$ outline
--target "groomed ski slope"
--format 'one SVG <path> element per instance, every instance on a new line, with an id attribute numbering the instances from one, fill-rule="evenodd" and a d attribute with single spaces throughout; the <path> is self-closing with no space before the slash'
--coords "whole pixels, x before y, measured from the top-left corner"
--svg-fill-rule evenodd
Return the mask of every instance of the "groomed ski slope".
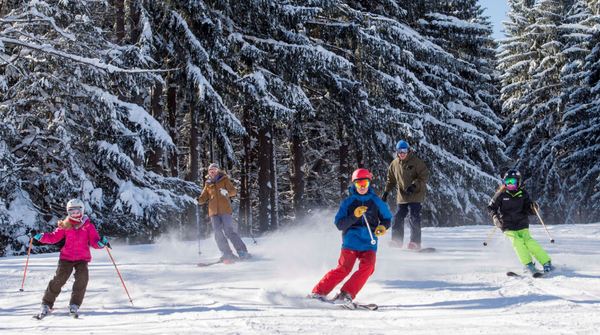
<path id="1" fill-rule="evenodd" d="M 258 245 L 244 239 L 255 258 L 229 265 L 220 264 L 204 268 L 197 268 L 195 263 L 212 261 L 220 256 L 213 239 L 202 240 L 202 255 L 198 255 L 196 242 L 180 242 L 167 238 L 154 245 L 130 246 L 114 246 L 112 252 L 135 305 L 131 305 L 110 259 L 105 250 L 93 250 L 88 289 L 78 320 L 67 316 L 72 279 L 67 283 L 57 301 L 54 312 L 41 322 L 31 318 L 38 311 L 43 293 L 56 268 L 58 254 L 31 255 L 24 292 L 20 290 L 26 257 L 0 258 L 0 334 L 122 334 L 461 334 L 600 334 L 600 224 L 552 226 L 548 227 L 556 243 L 551 245 L 542 225 L 532 225 L 532 234 L 550 254 L 558 271 L 542 279 L 506 277 L 505 271 L 521 272 L 521 266 L 508 240 L 498 230 L 487 246 L 482 246 L 494 227 L 425 228 L 423 232 L 423 245 L 436 247 L 439 252 L 431 254 L 410 253 L 388 248 L 389 234 L 382 239 L 375 272 L 357 298 L 360 302 L 380 304 L 380 311 L 348 311 L 303 298 L 326 272 L 337 264 L 341 239 L 333 224 L 333 213 L 313 219 L 320 224 L 299 227 L 258 240 Z"/>

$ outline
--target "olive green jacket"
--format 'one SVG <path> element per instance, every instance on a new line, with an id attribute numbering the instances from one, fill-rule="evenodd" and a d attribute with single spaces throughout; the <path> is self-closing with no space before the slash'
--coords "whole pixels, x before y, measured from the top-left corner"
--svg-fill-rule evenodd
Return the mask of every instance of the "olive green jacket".
<path id="1" fill-rule="evenodd" d="M 397 200 L 397 204 L 416 203 L 422 203 L 425 201 L 425 197 L 427 190 L 426 184 L 429 178 L 429 171 L 424 162 L 414 155 L 412 150 L 402 162 L 398 157 L 389 165 L 386 185 L 383 193 L 391 192 L 396 186 L 398 187 Z M 412 184 L 415 184 L 416 187 L 413 194 L 410 195 L 404 191 Z"/>

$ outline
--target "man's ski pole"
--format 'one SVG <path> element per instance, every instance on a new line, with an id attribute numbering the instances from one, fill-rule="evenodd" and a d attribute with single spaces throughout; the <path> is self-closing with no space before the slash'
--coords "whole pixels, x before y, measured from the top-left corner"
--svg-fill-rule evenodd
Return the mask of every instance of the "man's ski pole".
<path id="1" fill-rule="evenodd" d="M 197 230 L 197 234 L 198 250 L 198 254 L 201 255 L 200 235 L 200 222 L 198 208 L 199 204 L 197 203 L 195 204 L 196 212 Z"/>
<path id="2" fill-rule="evenodd" d="M 20 290 L 20 291 L 24 291 L 23 286 L 24 288 L 24 285 L 25 277 L 28 265 L 29 257 L 32 245 L 33 238 L 34 237 L 30 238 L 30 242 L 28 250 L 26 264 L 23 278 L 22 282 L 22 286 Z"/>
<path id="3" fill-rule="evenodd" d="M 230 203 L 231 207 L 234 212 L 238 217 L 239 220 L 240 216 L 234 207 L 230 200 L 226 195 L 225 197 L 228 201 Z M 254 238 L 252 234 L 252 228 L 248 226 L 250 235 L 256 245 L 257 243 L 257 242 Z"/>
<path id="4" fill-rule="evenodd" d="M 371 240 L 371 244 L 374 245 L 376 244 L 376 242 L 373 238 L 372 232 L 371 232 L 369 223 L 368 222 L 366 215 L 363 212 L 363 216 L 365 220 L 370 236 Z"/>
<path id="5" fill-rule="evenodd" d="M 109 245 L 108 243 L 105 247 L 113 263 L 121 281 L 124 287 L 127 294 L 132 305 L 133 307 L 134 305 L 126 287 L 118 269 L 114 260 L 109 250 L 110 243 Z"/>
<path id="6" fill-rule="evenodd" d="M 551 236 L 542 219 L 537 209 L 538 208 L 533 207 L 533 208 L 537 215 L 539 219 L 546 231 L 548 235 L 551 240 L 551 241 L 549 242 L 554 243 L 554 239 Z"/>
<path id="7" fill-rule="evenodd" d="M 485 246 L 487 246 L 487 243 L 491 238 L 494 233 L 498 227 L 496 226 L 488 238 L 483 244 Z"/>

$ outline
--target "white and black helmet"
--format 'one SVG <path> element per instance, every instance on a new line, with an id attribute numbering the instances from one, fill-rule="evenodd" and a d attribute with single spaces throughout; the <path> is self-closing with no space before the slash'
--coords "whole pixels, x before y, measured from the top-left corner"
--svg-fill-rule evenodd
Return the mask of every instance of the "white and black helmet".
<path id="1" fill-rule="evenodd" d="M 85 207 L 84 202 L 78 199 L 72 199 L 70 200 L 69 200 L 66 207 L 68 214 L 70 218 L 76 221 L 81 221 L 84 214 Z M 71 209 L 75 209 L 77 208 L 81 209 L 80 210 L 80 215 L 77 216 L 79 217 L 72 217 L 70 211 Z"/>

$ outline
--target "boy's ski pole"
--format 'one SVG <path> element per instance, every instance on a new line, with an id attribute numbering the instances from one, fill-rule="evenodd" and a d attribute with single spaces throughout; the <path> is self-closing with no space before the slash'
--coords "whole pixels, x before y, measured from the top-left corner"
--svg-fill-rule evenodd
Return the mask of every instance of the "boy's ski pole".
<path id="1" fill-rule="evenodd" d="M 373 238 L 372 232 L 371 232 L 369 223 L 368 222 L 366 215 L 363 212 L 363 216 L 365 220 L 370 236 L 371 240 L 371 244 L 374 245 L 376 244 L 376 242 Z"/>
<path id="2" fill-rule="evenodd" d="M 533 207 L 533 208 L 537 215 L 539 219 L 546 231 L 548 235 L 551 240 L 551 241 L 549 242 L 554 243 L 554 239 L 551 236 L 542 219 L 537 209 L 538 208 Z"/>
<path id="3" fill-rule="evenodd" d="M 28 250 L 26 264 L 23 278 L 22 282 L 22 286 L 20 290 L 20 291 L 24 291 L 23 286 L 24 288 L 24 285 L 25 277 L 28 265 L 29 257 L 32 245 L 33 238 L 30 238 L 30 242 Z"/>
<path id="4" fill-rule="evenodd" d="M 225 197 L 228 201 L 229 202 L 231 207 L 234 212 L 238 217 L 239 220 L 240 216 L 234 207 L 230 200 L 226 195 Z M 250 235 L 253 240 L 256 245 L 257 243 L 257 242 L 254 238 L 252 234 L 252 229 L 253 228 L 249 227 L 249 231 Z"/>
<path id="5" fill-rule="evenodd" d="M 116 270 L 128 296 L 133 307 L 134 305 L 126 287 L 118 269 L 114 260 L 109 250 L 110 243 L 109 245 L 108 243 L 105 247 L 114 265 Z"/>
<path id="6" fill-rule="evenodd" d="M 498 227 L 496 226 L 488 238 L 483 244 L 485 246 L 487 246 L 487 243 L 490 239 Z"/>
<path id="7" fill-rule="evenodd" d="M 197 230 L 197 234 L 198 250 L 198 254 L 201 255 L 201 251 L 200 236 L 200 222 L 198 208 L 199 204 L 197 203 L 195 204 L 196 212 Z"/>

